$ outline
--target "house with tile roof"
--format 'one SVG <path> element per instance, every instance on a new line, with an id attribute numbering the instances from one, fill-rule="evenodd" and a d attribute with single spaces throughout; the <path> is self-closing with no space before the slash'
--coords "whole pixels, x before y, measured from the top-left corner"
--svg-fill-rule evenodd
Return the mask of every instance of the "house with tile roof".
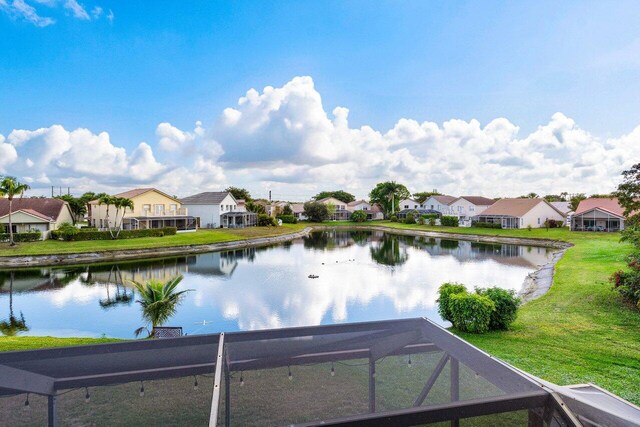
<path id="1" fill-rule="evenodd" d="M 612 232 L 624 230 L 625 224 L 624 208 L 620 205 L 617 198 L 589 198 L 581 201 L 571 219 L 571 231 L 599 231 Z"/>
<path id="2" fill-rule="evenodd" d="M 461 220 L 467 220 L 474 216 L 481 214 L 485 210 L 493 204 L 496 200 L 480 196 L 461 196 L 454 200 L 449 206 L 450 215 L 456 216 Z"/>
<path id="3" fill-rule="evenodd" d="M 384 214 L 382 210 L 379 205 L 370 203 L 365 200 L 357 200 L 347 204 L 347 208 L 346 209 L 352 213 L 356 211 L 364 211 L 367 215 L 367 220 L 380 220 L 384 219 Z"/>
<path id="4" fill-rule="evenodd" d="M 197 229 L 196 219 L 188 213 L 187 208 L 183 206 L 180 200 L 154 188 L 139 188 L 120 193 L 113 196 L 131 199 L 134 206 L 133 210 L 127 210 L 118 214 L 122 216 L 122 228 L 126 230 L 144 229 L 170 227 L 176 227 L 178 231 L 193 231 Z M 89 222 L 91 226 L 102 229 L 117 227 L 114 207 L 101 204 L 99 200 L 94 200 L 89 203 Z"/>
<path id="5" fill-rule="evenodd" d="M 197 222 L 201 228 L 239 228 L 257 225 L 257 214 L 247 211 L 243 199 L 241 204 L 230 192 L 223 191 L 221 192 L 203 192 L 183 198 L 180 201 L 184 207 L 188 209 L 190 214 L 195 217 Z"/>
<path id="6" fill-rule="evenodd" d="M 450 207 L 450 206 L 457 198 L 453 196 L 445 195 L 433 195 L 424 201 L 422 205 L 422 209 L 439 212 L 442 215 L 454 215 Z"/>
<path id="7" fill-rule="evenodd" d="M 544 199 L 534 198 L 505 198 L 497 201 L 478 215 L 472 217 L 473 221 L 494 223 L 500 224 L 503 229 L 524 228 L 530 227 L 534 228 L 539 228 L 544 227 L 547 220 L 552 220 L 560 222 L 565 222 L 566 215 L 560 211 Z"/>
<path id="8" fill-rule="evenodd" d="M 73 218 L 68 203 L 62 200 L 53 198 L 17 198 L 12 201 L 11 216 L 12 227 L 14 233 L 19 233 L 41 231 L 43 240 L 49 237 L 49 231 L 56 230 L 62 224 L 66 222 L 73 223 Z M 9 203 L 8 199 L 2 198 L 0 201 L 0 232 L 8 232 L 9 224 Z"/>

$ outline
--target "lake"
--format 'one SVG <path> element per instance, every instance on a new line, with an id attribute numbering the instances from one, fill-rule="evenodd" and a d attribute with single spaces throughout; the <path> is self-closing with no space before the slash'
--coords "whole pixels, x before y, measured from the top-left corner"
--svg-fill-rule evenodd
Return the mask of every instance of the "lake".
<path id="1" fill-rule="evenodd" d="M 140 306 L 130 280 L 142 282 L 150 279 L 165 280 L 180 274 L 184 277 L 179 289 L 190 289 L 168 326 L 181 326 L 186 334 L 193 334 L 418 317 L 427 317 L 441 324 L 446 324 L 438 315 L 436 304 L 438 286 L 447 281 L 461 282 L 470 287 L 498 286 L 519 291 L 527 274 L 551 259 L 552 249 L 517 245 L 493 244 L 388 234 L 384 232 L 340 229 L 313 233 L 306 237 L 270 247 L 243 249 L 159 259 L 73 267 L 56 267 L 0 272 L 0 334 L 70 337 L 109 337 L 132 338 L 134 330 L 143 325 Z M 7 322 L 11 314 L 15 320 L 12 326 Z"/>

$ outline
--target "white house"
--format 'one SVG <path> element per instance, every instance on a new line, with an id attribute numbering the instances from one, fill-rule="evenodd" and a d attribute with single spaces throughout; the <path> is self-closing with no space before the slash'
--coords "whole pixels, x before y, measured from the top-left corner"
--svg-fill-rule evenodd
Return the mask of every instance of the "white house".
<path id="1" fill-rule="evenodd" d="M 319 202 L 328 205 L 333 205 L 335 208 L 335 213 L 331 216 L 330 220 L 347 220 L 351 217 L 351 212 L 347 208 L 347 203 L 333 197 L 327 197 L 322 199 L 316 200 Z"/>
<path id="2" fill-rule="evenodd" d="M 196 218 L 200 228 L 219 228 L 223 226 L 222 215 L 227 213 L 236 212 L 244 212 L 245 208 L 240 206 L 231 193 L 227 192 L 204 192 L 180 199 L 182 206 L 188 209 L 190 215 Z"/>
<path id="3" fill-rule="evenodd" d="M 450 204 L 454 202 L 457 198 L 452 196 L 444 195 L 433 195 L 423 202 L 422 207 L 424 209 L 440 212 L 443 215 L 454 215 L 450 208 Z"/>
<path id="4" fill-rule="evenodd" d="M 456 216 L 462 220 L 467 220 L 474 216 L 481 214 L 485 210 L 495 202 L 493 199 L 479 196 L 461 196 L 453 201 L 449 206 L 449 209 L 452 215 Z"/>
<path id="5" fill-rule="evenodd" d="M 410 199 L 404 199 L 399 202 L 399 210 L 401 211 L 405 209 L 419 209 L 423 207 L 420 203 L 414 200 L 409 198 Z"/>
<path id="6" fill-rule="evenodd" d="M 539 228 L 544 227 L 547 220 L 552 220 L 560 222 L 564 222 L 566 217 L 565 214 L 543 199 L 533 198 L 509 198 L 498 200 L 479 215 L 473 217 L 474 221 L 496 223 L 501 224 L 502 228 L 526 228 L 530 226 L 533 228 Z"/>
<path id="7" fill-rule="evenodd" d="M 358 200 L 348 203 L 347 208 L 350 212 L 354 212 L 359 210 L 363 211 L 367 213 L 367 219 L 372 220 L 379 220 L 384 219 L 384 214 L 378 205 L 375 204 L 373 205 L 368 202 L 364 200 Z"/>
<path id="8" fill-rule="evenodd" d="M 11 218 L 13 233 L 19 233 L 41 231 L 43 240 L 49 236 L 50 231 L 55 230 L 64 222 L 72 223 L 73 219 L 68 203 L 62 200 L 53 198 L 17 198 L 12 200 Z M 9 231 L 9 200 L 5 198 L 0 198 L 0 233 L 4 233 Z"/>

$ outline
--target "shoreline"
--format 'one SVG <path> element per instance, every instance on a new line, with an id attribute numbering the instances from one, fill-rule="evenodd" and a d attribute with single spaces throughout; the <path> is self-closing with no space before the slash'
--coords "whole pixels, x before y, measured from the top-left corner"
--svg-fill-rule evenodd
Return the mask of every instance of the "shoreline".
<path id="1" fill-rule="evenodd" d="M 393 234 L 428 237 L 486 243 L 513 244 L 565 250 L 574 245 L 557 240 L 499 236 L 478 235 L 396 228 L 377 225 L 355 225 L 312 225 L 298 231 L 277 236 L 255 238 L 208 244 L 172 246 L 140 249 L 133 249 L 87 252 L 66 254 L 32 255 L 0 257 L 0 269 L 15 268 L 25 269 L 36 267 L 68 266 L 82 264 L 111 262 L 149 258 L 159 258 L 190 254 L 194 254 L 252 247 L 267 246 L 292 240 L 305 236 L 314 231 L 341 228 L 357 229 L 388 232 Z"/>
<path id="2" fill-rule="evenodd" d="M 484 243 L 513 244 L 557 249 L 548 263 L 539 266 L 525 278 L 518 293 L 524 303 L 538 298 L 547 293 L 553 282 L 556 264 L 572 244 L 556 240 L 454 233 L 446 232 L 393 228 L 379 225 L 312 225 L 298 231 L 277 236 L 248 239 L 210 244 L 173 246 L 141 249 L 118 250 L 69 254 L 36 255 L 30 256 L 0 257 L 0 269 L 14 268 L 23 269 L 42 267 L 69 266 L 84 264 L 103 263 L 152 258 L 160 258 L 191 254 L 195 254 L 252 247 L 262 247 L 285 242 L 303 237 L 314 231 L 344 228 L 386 232 L 391 234 L 460 240 Z"/>

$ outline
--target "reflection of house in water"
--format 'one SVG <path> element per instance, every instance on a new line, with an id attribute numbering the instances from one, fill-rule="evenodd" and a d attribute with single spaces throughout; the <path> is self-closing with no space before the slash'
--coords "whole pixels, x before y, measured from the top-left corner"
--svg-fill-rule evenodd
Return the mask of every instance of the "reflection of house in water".
<path id="1" fill-rule="evenodd" d="M 13 272 L 13 293 L 36 291 L 43 291 L 62 287 L 77 278 L 81 272 L 74 270 L 56 270 L 44 268 L 35 270 L 19 270 Z M 9 293 L 10 283 L 10 272 L 6 271 L 0 271 L 0 294 Z"/>
<path id="2" fill-rule="evenodd" d="M 245 259 L 251 260 L 255 259 L 256 248 L 245 248 L 241 249 L 222 252 L 215 252 L 196 255 L 187 257 L 188 272 L 198 274 L 209 276 L 231 276 L 238 264 L 238 260 Z"/>
<path id="3" fill-rule="evenodd" d="M 184 257 L 180 258 L 167 259 L 152 261 L 148 261 L 107 266 L 91 266 L 87 268 L 86 283 L 117 283 L 129 286 L 131 281 L 143 283 L 150 280 L 156 280 L 164 282 L 187 271 L 187 259 Z"/>
<path id="4" fill-rule="evenodd" d="M 497 244 L 429 238 L 417 238 L 413 242 L 405 239 L 405 243 L 411 246 L 423 249 L 433 256 L 441 256 L 448 255 L 453 257 L 462 262 L 491 259 L 503 265 L 521 266 L 526 267 L 537 266 L 545 264 L 549 261 L 549 249 L 541 247 L 535 247 L 506 244 Z"/>

